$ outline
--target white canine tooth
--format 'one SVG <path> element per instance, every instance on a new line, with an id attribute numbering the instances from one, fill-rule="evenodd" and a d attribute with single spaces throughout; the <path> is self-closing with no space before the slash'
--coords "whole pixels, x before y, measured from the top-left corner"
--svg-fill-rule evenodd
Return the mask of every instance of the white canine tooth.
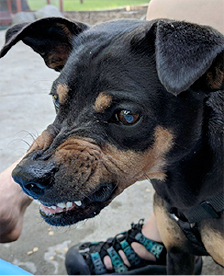
<path id="1" fill-rule="evenodd" d="M 64 208 L 66 208 L 66 204 L 64 203 L 58 203 L 57 206 L 63 209 Z"/>
<path id="2" fill-rule="evenodd" d="M 66 208 L 68 208 L 72 207 L 72 202 L 67 202 L 66 204 Z"/>
<path id="3" fill-rule="evenodd" d="M 57 207 L 56 206 L 52 206 L 49 208 L 56 210 Z"/>
<path id="4" fill-rule="evenodd" d="M 77 206 L 81 206 L 82 204 L 82 202 L 80 201 L 76 201 L 74 202 Z"/>

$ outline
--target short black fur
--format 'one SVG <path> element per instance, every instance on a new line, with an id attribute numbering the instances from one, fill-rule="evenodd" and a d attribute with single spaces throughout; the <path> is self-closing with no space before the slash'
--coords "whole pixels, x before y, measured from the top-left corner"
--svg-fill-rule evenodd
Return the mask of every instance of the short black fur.
<path id="1" fill-rule="evenodd" d="M 224 117 L 223 108 L 223 66 L 218 66 L 223 62 L 224 37 L 214 29 L 184 22 L 165 20 L 157 20 L 149 22 L 126 20 L 107 22 L 92 27 L 79 23 L 56 18 L 52 19 L 43 19 L 27 25 L 23 24 L 13 27 L 7 33 L 5 46 L 0 53 L 0 57 L 4 56 L 11 47 L 21 39 L 44 57 L 47 66 L 62 72 L 51 88 L 56 93 L 58 85 L 62 84 L 68 87 L 67 101 L 60 105 L 55 121 L 47 128 L 53 141 L 47 147 L 36 152 L 28 154 L 22 162 L 13 172 L 14 179 L 19 182 L 25 191 L 49 206 L 61 202 L 83 199 L 79 189 L 84 189 L 86 195 L 96 193 L 100 186 L 89 189 L 80 177 L 75 180 L 69 173 L 70 167 L 58 162 L 54 156 L 61 144 L 74 137 L 102 150 L 108 145 L 112 145 L 116 150 L 124 155 L 131 152 L 139 156 L 152 148 L 156 140 L 155 131 L 157 127 L 171 131 L 173 138 L 173 145 L 164 157 L 165 163 L 163 170 L 167 176 L 163 179 L 153 179 L 152 183 L 157 193 L 169 206 L 183 212 L 222 192 L 224 183 L 223 142 Z M 35 182 L 35 174 L 30 168 L 31 163 L 40 166 L 41 162 L 53 162 L 56 169 L 52 186 L 42 194 L 32 194 L 32 190 L 27 192 L 27 184 Z M 57 225 L 71 224 L 99 213 L 116 195 L 116 188 L 111 194 L 111 199 L 97 204 L 91 203 L 84 212 L 72 211 L 59 218 L 45 218 L 47 222 Z M 135 124 L 128 126 L 116 121 L 116 113 L 120 110 L 129 110 L 140 115 L 140 120 Z M 107 108 L 102 112 L 97 111 L 94 105 L 101 92 L 112 99 Z M 224 228 L 222 220 L 217 220 L 213 230 L 223 234 Z M 119 168 L 116 177 L 111 179 L 111 183 L 116 186 L 114 182 L 124 172 Z M 34 32 L 40 26 L 46 26 L 46 33 Z M 170 264 L 176 258 L 170 250 Z M 62 179 L 67 180 L 67 186 L 60 185 Z M 91 179 L 93 170 L 87 179 Z M 80 156 L 86 150 L 82 149 Z M 187 267 L 183 272 L 188 273 Z M 105 184 L 102 179 L 100 185 Z"/>

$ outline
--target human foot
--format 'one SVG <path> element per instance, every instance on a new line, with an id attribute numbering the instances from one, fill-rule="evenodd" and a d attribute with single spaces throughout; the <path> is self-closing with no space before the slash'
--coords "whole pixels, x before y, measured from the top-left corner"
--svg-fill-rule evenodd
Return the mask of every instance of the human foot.
<path id="1" fill-rule="evenodd" d="M 154 214 L 153 212 L 149 220 L 144 224 L 142 222 L 142 226 L 141 233 L 147 238 L 157 242 L 162 243 L 162 242 L 157 226 L 156 219 Z M 147 261 L 156 261 L 156 257 L 145 248 L 145 246 L 138 242 L 134 242 L 130 244 L 132 245 L 131 246 L 137 255 L 141 258 Z M 106 256 L 105 256 L 103 261 L 105 265 L 108 270 L 112 270 L 113 268 L 111 260 L 111 259 L 108 255 Z M 126 256 L 122 250 L 120 250 L 119 253 L 123 260 L 125 264 L 129 267 L 131 267 L 131 266 Z"/>
<path id="2" fill-rule="evenodd" d="M 107 242 L 99 242 L 79 244 L 71 247 L 67 253 L 65 261 L 66 268 L 69 275 L 113 274 L 130 275 L 166 275 L 166 249 L 160 241 L 159 233 L 157 227 L 155 216 L 153 214 L 144 226 L 142 220 L 137 224 L 133 224 L 131 229 L 105 241 Z M 195 273 L 196 275 L 200 275 L 202 268 L 202 258 L 200 257 L 196 260 Z M 147 238 L 146 236 L 150 236 L 154 241 Z"/>
<path id="3" fill-rule="evenodd" d="M 106 242 L 92 243 L 86 243 L 70 248 L 66 256 L 66 266 L 68 274 L 74 275 L 77 274 L 103 274 L 107 273 L 126 274 L 136 274 L 136 271 L 140 270 L 141 274 L 155 274 L 163 274 L 166 270 L 166 250 L 162 243 L 148 239 L 143 233 L 147 230 L 147 225 L 142 229 L 143 222 L 141 219 L 138 224 L 132 224 L 132 229 L 117 235 L 113 238 L 108 239 Z"/>

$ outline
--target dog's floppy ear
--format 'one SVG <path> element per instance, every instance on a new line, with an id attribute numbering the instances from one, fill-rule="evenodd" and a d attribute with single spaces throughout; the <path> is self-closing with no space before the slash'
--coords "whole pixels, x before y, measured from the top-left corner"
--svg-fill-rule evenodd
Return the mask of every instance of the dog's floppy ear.
<path id="1" fill-rule="evenodd" d="M 3 57 L 10 49 L 14 45 L 21 40 L 26 44 L 31 47 L 34 51 L 40 54 L 44 60 L 47 66 L 56 70 L 56 71 L 60 71 L 65 64 L 72 50 L 72 43 L 74 36 L 76 36 L 80 33 L 88 28 L 88 25 L 78 22 L 72 22 L 68 20 L 63 18 L 49 17 L 30 23 L 24 23 L 12 26 L 6 33 L 6 39 L 5 44 L 3 48 L 0 53 L 0 57 Z"/>
<path id="2" fill-rule="evenodd" d="M 224 76 L 223 71 L 223 64 L 219 64 L 223 62 L 223 60 L 220 54 L 224 49 L 224 36 L 212 28 L 208 27 L 204 27 L 194 24 L 183 22 L 161 20 L 157 22 L 155 46 L 156 50 L 156 59 L 158 75 L 160 80 L 166 89 L 172 94 L 177 95 L 188 88 L 204 74 L 210 68 L 212 64 L 216 67 L 218 65 L 219 68 L 215 68 L 211 69 L 209 74 L 212 81 L 219 79 L 220 85 L 223 81 Z M 219 60 L 216 59 L 219 54 Z M 220 72 L 222 66 L 222 75 Z M 217 71 L 218 75 L 215 75 Z"/>
<path id="3" fill-rule="evenodd" d="M 220 33 L 212 28 L 207 26 L 202 26 L 181 21 L 176 21 L 165 19 L 155 19 L 157 20 L 150 21 L 143 27 L 141 27 L 134 31 L 134 35 L 131 41 L 132 49 L 136 52 L 144 53 L 150 51 L 151 55 L 155 53 L 156 64 L 159 79 L 168 92 L 169 92 L 176 96 L 193 85 L 199 89 L 201 89 L 206 92 L 222 90 L 224 85 L 224 36 Z"/>

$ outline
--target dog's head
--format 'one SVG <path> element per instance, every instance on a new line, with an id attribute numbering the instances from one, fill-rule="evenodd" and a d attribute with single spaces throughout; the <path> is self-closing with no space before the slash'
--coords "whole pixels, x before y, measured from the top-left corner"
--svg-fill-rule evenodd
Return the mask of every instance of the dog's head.
<path id="1" fill-rule="evenodd" d="M 42 203 L 40 209 L 42 215 L 48 223 L 55 225 L 68 225 L 96 215 L 127 187 L 139 180 L 149 178 L 165 181 L 167 165 L 178 161 L 194 147 L 201 135 L 201 123 L 203 119 L 203 102 L 207 94 L 223 87 L 222 53 L 224 46 L 224 39 L 221 34 L 210 28 L 187 23 L 164 20 L 148 22 L 125 20 L 104 23 L 91 27 L 81 23 L 73 22 L 60 18 L 46 18 L 33 23 L 16 25 L 9 29 L 6 35 L 6 43 L 0 55 L 4 56 L 12 46 L 21 40 L 42 56 L 47 66 L 61 72 L 59 76 L 53 84 L 51 92 L 57 113 L 55 120 L 34 142 L 27 154 L 13 172 L 13 177 L 22 187 L 25 192 Z"/>

